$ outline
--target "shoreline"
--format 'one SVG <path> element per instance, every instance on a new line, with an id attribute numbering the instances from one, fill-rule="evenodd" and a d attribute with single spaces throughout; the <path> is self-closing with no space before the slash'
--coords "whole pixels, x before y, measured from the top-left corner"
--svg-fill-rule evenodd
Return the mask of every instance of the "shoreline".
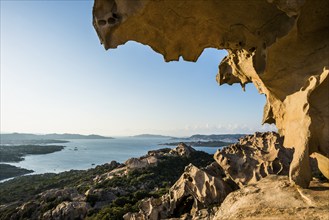
<path id="1" fill-rule="evenodd" d="M 4 182 L 13 178 L 36 172 L 34 170 L 30 169 L 23 168 L 15 165 L 24 160 L 27 155 L 43 155 L 50 154 L 56 152 L 62 151 L 66 146 L 54 145 L 35 145 L 32 144 L 28 145 L 0 145 L 0 182 Z"/>

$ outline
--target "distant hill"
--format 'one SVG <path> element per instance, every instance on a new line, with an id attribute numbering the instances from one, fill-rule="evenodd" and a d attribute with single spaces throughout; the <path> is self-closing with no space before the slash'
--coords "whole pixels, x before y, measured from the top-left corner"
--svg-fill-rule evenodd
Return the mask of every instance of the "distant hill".
<path id="1" fill-rule="evenodd" d="M 140 138 L 174 138 L 170 136 L 159 135 L 151 134 L 139 134 L 141 135 L 136 135 L 131 137 Z"/>
<path id="2" fill-rule="evenodd" d="M 89 135 L 72 134 L 68 134 L 67 133 L 63 134 L 48 134 L 44 135 L 44 138 L 49 139 L 114 139 L 111 137 L 107 137 L 93 134 Z"/>
<path id="3" fill-rule="evenodd" d="M 80 139 L 113 139 L 112 137 L 108 137 L 97 135 L 92 134 L 92 135 L 69 134 L 65 133 L 66 134 L 55 134 L 57 133 L 51 134 L 47 134 L 41 135 L 25 133 L 12 133 L 8 134 L 0 134 L 0 138 L 1 142 L 14 141 L 18 141 L 37 140 L 51 140 Z"/>
<path id="4" fill-rule="evenodd" d="M 190 142 L 190 141 L 194 142 L 203 141 L 201 142 L 214 141 L 219 141 L 231 143 L 237 142 L 239 138 L 246 136 L 246 134 L 216 134 L 206 135 L 196 134 L 189 137 L 183 138 L 174 138 L 174 140 L 177 140 L 185 142 Z"/>

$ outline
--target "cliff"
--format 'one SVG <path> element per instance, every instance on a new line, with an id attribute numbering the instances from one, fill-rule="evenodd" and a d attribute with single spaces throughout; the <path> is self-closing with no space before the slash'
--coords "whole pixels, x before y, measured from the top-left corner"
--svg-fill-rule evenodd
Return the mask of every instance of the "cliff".
<path id="1" fill-rule="evenodd" d="M 267 102 L 264 108 L 263 123 L 275 123 L 281 135 L 284 136 L 284 147 L 295 149 L 289 173 L 290 181 L 306 188 L 311 181 L 310 155 L 315 152 L 312 156 L 317 158 L 322 173 L 329 179 L 329 81 L 328 77 L 329 55 L 329 0 L 263 0 L 241 1 L 218 0 L 196 1 L 185 0 L 175 1 L 137 0 L 133 1 L 125 0 L 95 0 L 93 11 L 93 23 L 101 42 L 106 49 L 115 48 L 131 40 L 150 46 L 153 50 L 163 55 L 166 61 L 178 60 L 180 56 L 189 61 L 196 61 L 205 48 L 227 49 L 228 55 L 220 62 L 217 77 L 218 84 L 228 84 L 239 83 L 244 88 L 245 84 L 252 82 L 260 93 L 265 94 Z"/>

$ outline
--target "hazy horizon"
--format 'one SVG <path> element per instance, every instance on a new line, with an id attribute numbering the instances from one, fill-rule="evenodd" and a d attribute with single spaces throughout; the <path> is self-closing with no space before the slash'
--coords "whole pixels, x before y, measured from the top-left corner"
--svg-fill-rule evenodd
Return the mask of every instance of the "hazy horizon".
<path id="1" fill-rule="evenodd" d="M 244 93 L 239 85 L 227 86 L 218 86 L 215 79 L 219 63 L 227 52 L 214 49 L 206 49 L 196 63 L 182 61 L 165 63 L 162 56 L 153 51 L 148 47 L 135 42 L 130 42 L 114 50 L 106 51 L 100 43 L 92 24 L 91 10 L 93 1 L 1 1 L 1 121 L 0 132 L 39 133 L 62 133 L 95 134 L 106 136 L 129 136 L 148 133 L 181 137 L 196 134 L 252 133 L 256 131 L 276 130 L 274 126 L 267 125 L 261 126 L 263 107 L 265 103 L 265 95 L 259 95 L 253 84 L 248 84 Z"/>
<path id="2" fill-rule="evenodd" d="M 67 134 L 71 134 L 76 135 L 74 134 L 81 135 L 86 135 L 84 136 L 91 135 L 98 135 L 106 137 L 128 137 L 144 135 L 164 136 L 176 137 L 180 138 L 181 137 L 189 137 L 193 135 L 222 135 L 239 134 L 251 134 L 249 133 L 220 133 L 222 134 L 216 133 L 203 134 L 201 133 L 195 133 L 191 135 L 181 136 L 168 135 L 156 133 L 140 133 L 129 135 L 105 135 L 94 133 L 88 133 L 84 134 L 76 133 L 39 133 L 33 133 L 9 132 L 0 132 L 0 134 L 25 134 L 42 135 L 57 134 L 62 135 Z"/>

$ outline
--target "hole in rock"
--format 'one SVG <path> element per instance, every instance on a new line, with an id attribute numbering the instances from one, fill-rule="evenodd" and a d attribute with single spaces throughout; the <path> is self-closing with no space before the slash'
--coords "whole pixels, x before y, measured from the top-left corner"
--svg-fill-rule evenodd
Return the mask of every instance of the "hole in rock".
<path id="1" fill-rule="evenodd" d="M 253 52 L 257 49 L 255 47 L 251 47 L 249 50 L 251 52 Z"/>
<path id="2" fill-rule="evenodd" d="M 111 24 L 115 24 L 116 23 L 116 19 L 112 17 L 108 18 L 108 23 Z"/>
<path id="3" fill-rule="evenodd" d="M 178 201 L 176 205 L 176 209 L 174 210 L 172 218 L 173 217 L 179 217 L 184 214 L 186 213 L 190 213 L 190 209 L 191 210 L 193 206 L 194 198 L 191 196 L 189 195 L 184 197 L 179 201 Z"/>
<path id="4" fill-rule="evenodd" d="M 119 17 L 117 13 L 114 13 L 112 14 L 113 18 L 118 19 Z"/>
<path id="5" fill-rule="evenodd" d="M 103 26 L 106 25 L 106 21 L 104 20 L 99 20 L 98 23 L 99 26 Z"/>

